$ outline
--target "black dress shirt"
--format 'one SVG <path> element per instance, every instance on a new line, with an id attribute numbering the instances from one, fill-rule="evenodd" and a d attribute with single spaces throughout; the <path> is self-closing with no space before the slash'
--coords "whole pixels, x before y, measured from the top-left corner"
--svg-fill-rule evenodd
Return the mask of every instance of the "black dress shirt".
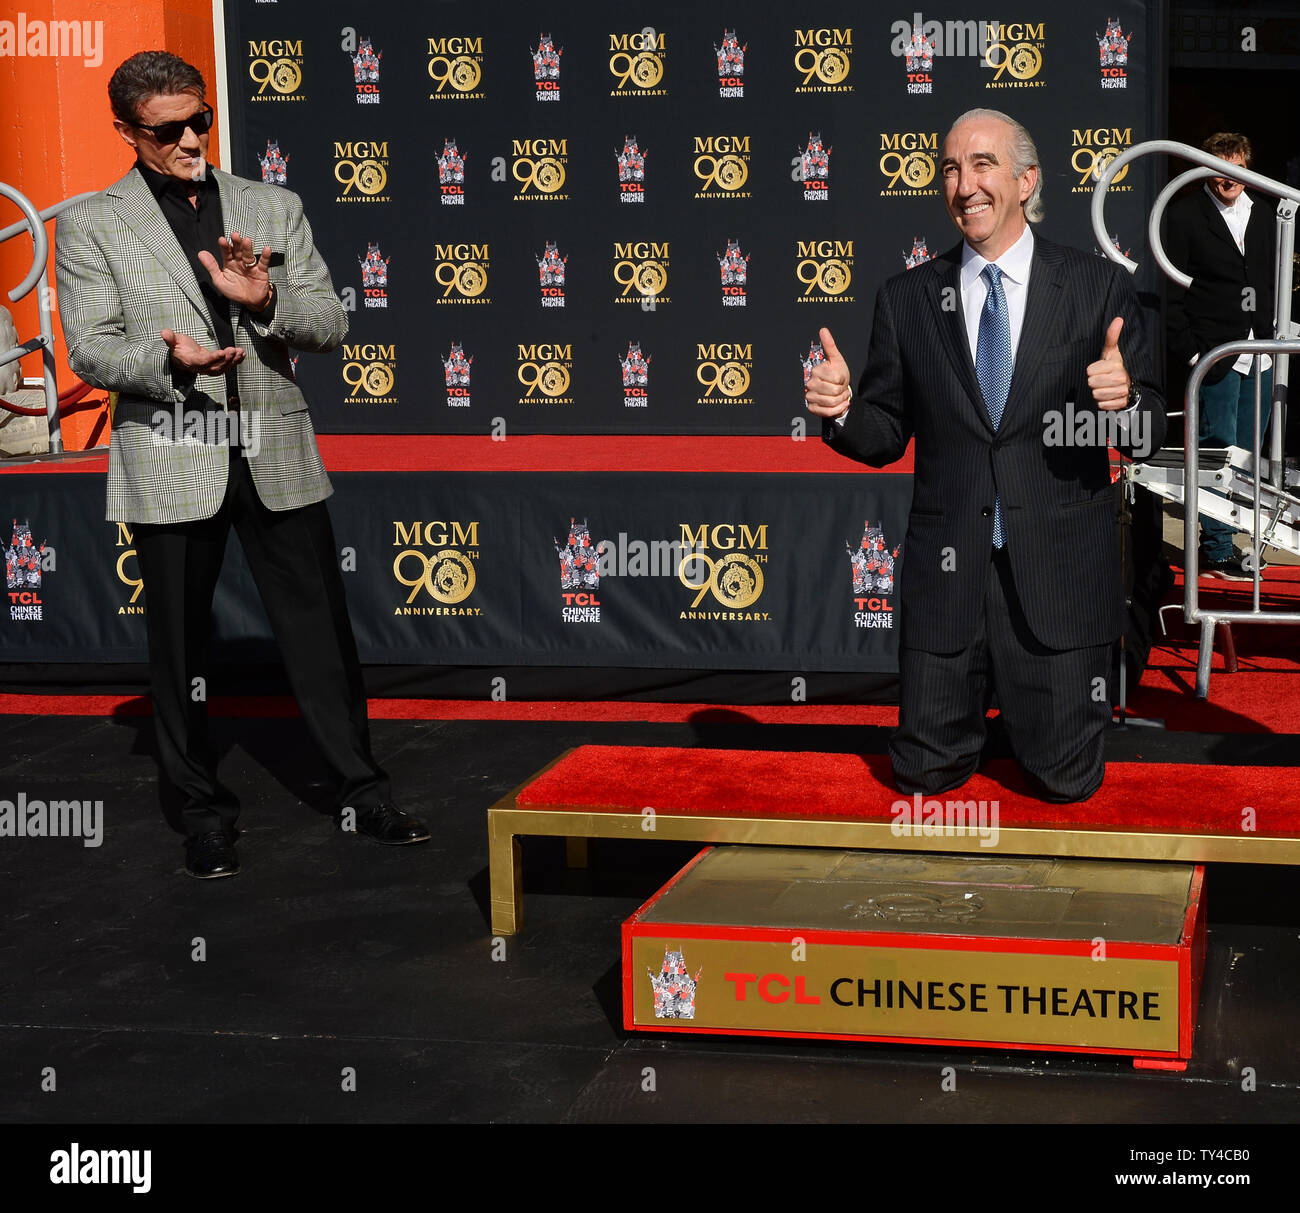
<path id="1" fill-rule="evenodd" d="M 196 204 L 190 201 L 189 192 L 190 183 L 157 172 L 138 162 L 136 166 L 153 194 L 193 270 L 211 317 L 217 348 L 225 348 L 235 344 L 229 300 L 215 288 L 209 272 L 198 259 L 199 250 L 208 251 L 221 265 L 223 256 L 218 240 L 227 233 L 224 227 L 219 189 L 213 176 L 208 174 L 193 184 L 197 187 Z"/>

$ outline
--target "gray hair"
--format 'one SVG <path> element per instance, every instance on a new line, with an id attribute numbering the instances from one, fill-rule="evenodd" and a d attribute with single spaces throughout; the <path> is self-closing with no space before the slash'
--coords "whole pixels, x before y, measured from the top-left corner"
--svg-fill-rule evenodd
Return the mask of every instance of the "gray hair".
<path id="1" fill-rule="evenodd" d="M 132 125 L 138 121 L 141 106 L 154 96 L 193 93 L 201 100 L 205 100 L 205 82 L 199 70 L 178 57 L 165 51 L 144 51 L 131 56 L 115 70 L 107 87 L 114 117 Z"/>
<path id="2" fill-rule="evenodd" d="M 1032 223 L 1041 222 L 1046 214 L 1041 198 L 1043 181 L 1042 167 L 1034 140 L 1023 126 L 1010 116 L 1000 111 L 984 108 L 974 108 L 963 113 L 953 122 L 949 132 L 968 121 L 989 120 L 999 121 L 1011 127 L 1012 176 L 1018 180 L 1030 166 L 1039 168 L 1038 178 L 1032 191 L 1023 208 L 1026 221 Z"/>

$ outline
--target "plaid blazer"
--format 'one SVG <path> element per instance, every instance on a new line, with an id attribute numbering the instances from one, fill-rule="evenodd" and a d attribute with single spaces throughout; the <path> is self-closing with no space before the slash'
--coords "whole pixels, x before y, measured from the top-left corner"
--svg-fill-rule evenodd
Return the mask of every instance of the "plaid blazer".
<path id="1" fill-rule="evenodd" d="M 119 393 L 113 414 L 107 492 L 107 519 L 131 523 L 169 523 L 210 518 L 224 499 L 229 463 L 225 376 L 187 373 L 174 368 L 160 331 L 169 328 L 216 349 L 209 312 L 185 254 L 142 176 L 134 168 L 115 185 L 62 213 L 55 232 L 58 303 L 72 369 L 91 385 Z M 219 187 L 224 229 L 251 238 L 254 249 L 272 248 L 274 255 L 269 271 L 278 299 L 267 323 L 232 305 L 234 340 L 247 354 L 237 370 L 240 405 L 238 423 L 259 497 L 271 510 L 285 510 L 320 501 L 332 492 L 319 454 L 305 398 L 296 383 L 290 361 L 290 350 L 328 351 L 340 344 L 348 325 L 324 261 L 316 251 L 300 198 L 290 191 L 212 170 Z"/>

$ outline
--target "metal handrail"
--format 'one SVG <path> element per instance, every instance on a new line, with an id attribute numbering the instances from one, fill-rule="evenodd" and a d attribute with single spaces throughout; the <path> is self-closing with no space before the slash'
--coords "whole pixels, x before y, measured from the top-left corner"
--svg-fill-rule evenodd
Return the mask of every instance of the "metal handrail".
<path id="1" fill-rule="evenodd" d="M 23 214 L 24 218 L 0 230 L 0 243 L 23 233 L 30 233 L 33 243 L 33 254 L 30 268 L 20 284 L 8 292 L 9 301 L 18 302 L 39 285 L 37 305 L 40 335 L 0 353 L 0 365 L 6 365 L 39 350 L 42 354 L 42 378 L 46 403 L 45 410 L 49 432 L 49 449 L 52 454 L 62 454 L 62 438 L 58 420 L 58 396 L 54 357 L 54 339 L 47 277 L 49 242 L 44 224 L 75 203 L 94 195 L 86 192 L 39 211 L 22 192 L 0 181 L 0 195 L 12 201 Z"/>
<path id="2" fill-rule="evenodd" d="M 1284 432 L 1290 355 L 1300 354 L 1300 341 L 1292 339 L 1291 301 L 1296 209 L 1300 201 L 1300 190 L 1180 142 L 1156 139 L 1132 147 L 1113 159 L 1101 173 L 1091 199 L 1091 220 L 1096 241 L 1106 257 L 1134 273 L 1139 267 L 1110 241 L 1104 218 L 1105 195 L 1117 176 L 1142 155 L 1167 154 L 1191 161 L 1198 166 L 1174 178 L 1159 192 L 1148 218 L 1147 232 L 1152 254 L 1164 274 L 1185 289 L 1194 281 L 1169 259 L 1160 237 L 1160 223 L 1167 205 L 1185 184 L 1206 178 L 1227 177 L 1280 199 L 1277 207 L 1273 331 L 1271 339 L 1250 339 L 1221 344 L 1196 360 L 1187 385 L 1184 430 L 1184 617 L 1189 624 L 1201 624 L 1196 690 L 1198 698 L 1207 697 L 1215 624 L 1237 620 L 1267 623 L 1300 623 L 1300 613 L 1260 610 L 1262 460 L 1262 382 L 1261 355 L 1272 355 L 1274 362 L 1268 478 L 1273 493 L 1281 500 L 1296 500 L 1285 491 Z M 1202 610 L 1199 601 L 1199 550 L 1198 529 L 1200 497 L 1198 436 L 1201 386 L 1211 367 L 1224 359 L 1244 354 L 1253 356 L 1254 401 L 1253 454 L 1253 548 L 1254 554 L 1252 608 L 1248 611 Z"/>

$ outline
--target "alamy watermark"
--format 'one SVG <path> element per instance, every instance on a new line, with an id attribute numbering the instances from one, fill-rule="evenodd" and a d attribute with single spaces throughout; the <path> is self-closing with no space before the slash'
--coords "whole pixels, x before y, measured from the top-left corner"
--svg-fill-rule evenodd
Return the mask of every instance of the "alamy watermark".
<path id="1" fill-rule="evenodd" d="M 81 838 L 85 847 L 98 848 L 103 842 L 103 800 L 53 800 L 29 799 L 26 792 L 18 792 L 16 799 L 0 799 L 0 838 L 20 837 Z"/>
<path id="2" fill-rule="evenodd" d="M 103 20 L 48 21 L 28 18 L 24 12 L 19 12 L 14 20 L 0 20 L 0 58 L 44 57 L 81 58 L 85 67 L 99 67 L 103 61 Z"/>
<path id="3" fill-rule="evenodd" d="M 978 837 L 980 847 L 996 847 L 999 839 L 999 802 L 995 800 L 940 800 L 915 793 L 910 800 L 897 800 L 891 806 L 891 833 L 896 837 Z"/>
<path id="4" fill-rule="evenodd" d="M 1122 450 L 1136 460 L 1146 459 L 1153 450 L 1150 414 L 1142 410 L 1103 410 L 1091 405 L 1076 409 L 1074 401 L 1068 401 L 1063 409 L 1048 410 L 1043 415 L 1043 444 L 1048 447 L 1111 448 Z"/>
<path id="5" fill-rule="evenodd" d="M 260 451 L 261 420 L 258 412 L 244 413 L 237 409 L 221 410 L 182 409 L 178 403 L 173 410 L 157 409 L 151 417 L 151 438 L 156 445 L 218 446 L 242 447 L 248 456 L 255 457 Z"/>

